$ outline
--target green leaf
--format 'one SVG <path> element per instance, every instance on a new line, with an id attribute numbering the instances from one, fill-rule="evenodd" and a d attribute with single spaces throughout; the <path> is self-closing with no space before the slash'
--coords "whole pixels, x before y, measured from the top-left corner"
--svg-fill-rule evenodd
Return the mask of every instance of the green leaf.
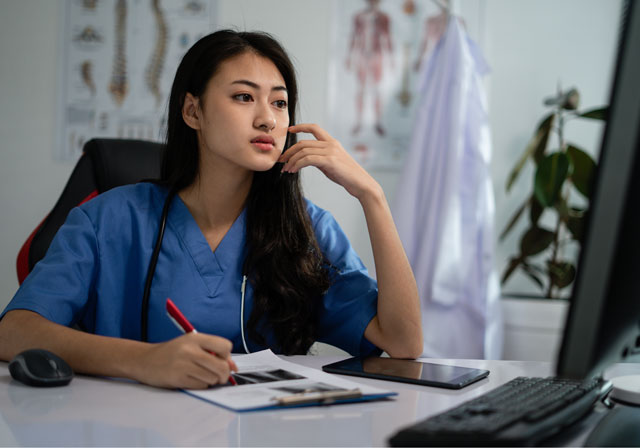
<path id="1" fill-rule="evenodd" d="M 606 121 L 608 117 L 608 106 L 605 106 L 605 107 L 593 109 L 590 110 L 582 113 L 578 115 L 580 117 L 601 120 Z"/>
<path id="2" fill-rule="evenodd" d="M 511 230 L 525 210 L 530 203 L 532 198 L 530 198 L 524 202 L 514 214 L 509 221 L 507 225 L 499 237 L 499 240 L 502 241 Z"/>
<path id="3" fill-rule="evenodd" d="M 524 261 L 524 257 L 519 257 L 515 258 L 511 258 L 508 265 L 507 266 L 504 271 L 501 280 L 501 284 L 504 284 L 513 273 L 518 266 Z"/>
<path id="4" fill-rule="evenodd" d="M 581 242 L 583 241 L 585 221 L 585 218 L 583 217 L 570 216 L 567 221 L 566 224 L 574 239 Z"/>
<path id="5" fill-rule="evenodd" d="M 540 135 L 540 139 L 537 145 L 534 150 L 533 156 L 536 166 L 540 164 L 544 157 L 551 129 L 555 118 L 555 114 L 553 113 L 546 117 L 539 126 L 538 131 Z"/>
<path id="6" fill-rule="evenodd" d="M 564 153 L 560 152 L 556 152 L 545 157 L 536 170 L 534 188 L 535 195 L 542 206 L 549 207 L 553 205 L 558 198 L 565 180 L 566 180 L 569 168 L 569 157 Z"/>
<path id="7" fill-rule="evenodd" d="M 585 214 L 587 210 L 586 209 L 573 206 L 569 209 L 570 216 L 575 217 L 584 217 Z"/>
<path id="8" fill-rule="evenodd" d="M 520 250 L 522 255 L 526 257 L 537 254 L 545 250 L 554 240 L 554 233 L 548 230 L 535 226 L 533 226 L 524 234 L 520 242 Z"/>
<path id="9" fill-rule="evenodd" d="M 534 135 L 528 144 L 520 158 L 512 170 L 507 181 L 506 190 L 508 192 L 519 175 L 526 162 L 529 157 L 533 157 L 536 164 L 540 161 L 542 155 L 546 149 L 548 139 L 555 114 L 551 113 L 542 120 L 537 129 Z"/>
<path id="10" fill-rule="evenodd" d="M 536 271 L 532 266 L 525 262 L 522 263 L 522 268 L 525 273 L 543 290 L 544 286 L 543 282 Z"/>
<path id="11" fill-rule="evenodd" d="M 536 198 L 535 195 L 530 198 L 531 205 L 530 208 L 530 221 L 532 225 L 536 226 L 544 210 L 544 208 Z"/>
<path id="12" fill-rule="evenodd" d="M 571 160 L 573 167 L 573 171 L 571 174 L 571 180 L 578 191 L 587 198 L 591 198 L 592 183 L 596 168 L 596 164 L 589 154 L 574 145 L 569 145 L 567 149 L 567 153 Z"/>
<path id="13" fill-rule="evenodd" d="M 570 285 L 574 281 L 576 274 L 576 270 L 575 266 L 571 263 L 562 261 L 556 262 L 549 261 L 547 264 L 549 275 L 550 280 L 554 286 L 556 286 L 559 288 L 564 288 Z"/>

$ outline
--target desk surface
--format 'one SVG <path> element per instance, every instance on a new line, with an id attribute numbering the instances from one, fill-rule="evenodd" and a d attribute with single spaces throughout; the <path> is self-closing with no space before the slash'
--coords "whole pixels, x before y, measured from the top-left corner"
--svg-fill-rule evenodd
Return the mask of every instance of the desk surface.
<path id="1" fill-rule="evenodd" d="M 6 362 L 0 362 L 0 446 L 275 446 L 386 446 L 388 437 L 401 427 L 445 410 L 494 388 L 517 376 L 549 376 L 551 369 L 550 363 L 513 361 L 454 360 L 428 360 L 434 362 L 487 369 L 491 371 L 489 377 L 462 390 L 451 390 L 351 377 L 349 379 L 397 391 L 399 395 L 388 401 L 246 413 L 234 413 L 194 398 L 179 391 L 164 390 L 126 381 L 83 376 L 77 376 L 68 387 L 45 389 L 30 388 L 10 378 Z M 603 407 L 592 414 L 567 438 L 567 444 L 581 444 L 589 430 L 605 412 Z M 334 356 L 293 356 L 285 359 L 319 369 L 322 365 L 342 359 Z M 640 373 L 640 364 L 623 364 L 613 367 L 612 375 Z"/>

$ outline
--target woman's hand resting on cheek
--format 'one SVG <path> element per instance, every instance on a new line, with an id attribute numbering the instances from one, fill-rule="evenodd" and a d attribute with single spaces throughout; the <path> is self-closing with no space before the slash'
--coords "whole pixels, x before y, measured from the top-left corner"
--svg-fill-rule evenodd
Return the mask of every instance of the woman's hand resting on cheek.
<path id="1" fill-rule="evenodd" d="M 348 192 L 359 200 L 363 200 L 368 193 L 380 193 L 380 186 L 351 156 L 343 147 L 338 140 L 334 139 L 327 131 L 315 124 L 298 124 L 289 128 L 290 133 L 311 133 L 316 140 L 300 140 L 283 153 L 278 161 L 285 163 L 282 172 L 297 173 L 302 167 L 314 166 L 321 170 L 329 179 L 345 188 Z"/>
<path id="2" fill-rule="evenodd" d="M 301 124 L 289 127 L 291 133 L 311 133 L 316 140 L 302 140 L 293 145 L 281 155 L 278 162 L 284 162 L 283 172 L 295 173 L 306 166 L 314 166 L 321 170 L 330 180 L 342 186 L 359 201 L 363 209 L 371 242 L 377 276 L 378 292 L 377 314 L 366 327 L 364 335 L 371 342 L 388 353 L 391 357 L 414 358 L 421 354 L 423 345 L 420 306 L 416 283 L 397 231 L 387 202 L 383 190 L 373 177 L 351 157 L 341 144 L 322 128 L 314 124 Z"/>

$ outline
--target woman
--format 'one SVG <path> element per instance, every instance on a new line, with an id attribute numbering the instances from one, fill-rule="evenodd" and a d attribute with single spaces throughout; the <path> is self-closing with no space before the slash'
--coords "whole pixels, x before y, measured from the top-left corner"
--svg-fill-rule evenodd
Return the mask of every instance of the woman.
<path id="1" fill-rule="evenodd" d="M 328 133 L 315 124 L 295 124 L 297 89 L 293 67 L 283 48 L 266 34 L 219 31 L 201 39 L 186 54 L 177 70 L 169 102 L 167 139 L 160 184 L 144 183 L 116 188 L 73 210 L 53 241 L 48 252 L 22 285 L 0 319 L 0 358 L 7 360 L 31 346 L 49 349 L 64 358 L 77 372 L 130 378 L 160 387 L 201 388 L 228 381 L 229 371 L 236 369 L 229 353 L 269 348 L 284 354 L 305 354 L 315 339 L 334 344 L 354 354 L 369 354 L 384 350 L 394 357 L 417 357 L 423 350 L 417 288 L 381 188 Z M 314 165 L 360 201 L 367 221 L 379 282 L 372 281 L 332 216 L 303 198 L 300 190 L 299 169 Z M 160 226 L 163 204 L 168 207 L 165 230 L 149 294 L 148 328 L 142 332 L 140 317 L 147 270 Z M 200 331 L 180 336 L 164 313 L 164 301 L 169 296 Z M 297 133 L 310 133 L 315 139 L 296 141 Z"/>

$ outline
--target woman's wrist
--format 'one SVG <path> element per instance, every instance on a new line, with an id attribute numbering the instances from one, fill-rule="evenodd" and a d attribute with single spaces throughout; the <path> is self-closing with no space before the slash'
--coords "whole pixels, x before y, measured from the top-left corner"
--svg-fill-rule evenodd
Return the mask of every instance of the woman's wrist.
<path id="1" fill-rule="evenodd" d="M 121 373 L 123 377 L 129 378 L 142 383 L 151 384 L 147 371 L 151 363 L 152 352 L 156 348 L 156 344 L 134 341 L 137 342 L 128 347 L 126 351 L 123 355 L 122 364 L 123 371 Z"/>
<path id="2" fill-rule="evenodd" d="M 371 206 L 382 205 L 386 203 L 386 197 L 382 188 L 374 179 L 371 184 L 360 193 L 357 198 L 363 207 L 364 208 Z"/>

